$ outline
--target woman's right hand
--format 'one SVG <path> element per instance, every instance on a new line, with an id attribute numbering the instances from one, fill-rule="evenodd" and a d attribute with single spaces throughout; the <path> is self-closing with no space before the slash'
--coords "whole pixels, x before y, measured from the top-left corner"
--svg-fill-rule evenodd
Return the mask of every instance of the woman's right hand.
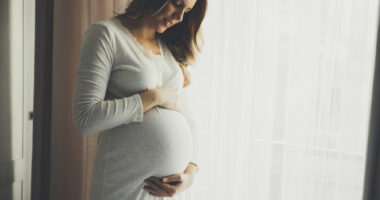
<path id="1" fill-rule="evenodd" d="M 179 100 L 179 95 L 178 95 L 176 90 L 170 87 L 169 87 L 163 86 L 165 87 L 162 87 L 155 89 L 157 101 L 157 105 L 168 109 L 176 110 L 182 113 L 183 113 L 181 107 Z"/>
<path id="2" fill-rule="evenodd" d="M 148 111 L 150 109 L 155 106 L 160 106 L 165 108 L 174 110 L 178 111 L 183 114 L 181 106 L 179 99 L 179 97 L 176 90 L 170 87 L 167 87 L 163 86 L 165 87 L 155 88 L 157 89 L 148 90 L 144 92 L 139 94 L 141 98 L 144 112 Z"/>

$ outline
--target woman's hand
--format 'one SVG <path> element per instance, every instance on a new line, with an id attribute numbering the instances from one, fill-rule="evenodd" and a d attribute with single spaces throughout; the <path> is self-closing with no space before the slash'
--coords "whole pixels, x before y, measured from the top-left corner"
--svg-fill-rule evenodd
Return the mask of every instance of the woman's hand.
<path id="1" fill-rule="evenodd" d="M 151 194 L 151 195 L 161 197 L 172 197 L 177 194 L 191 186 L 194 180 L 194 175 L 193 173 L 183 172 L 185 173 L 176 174 L 160 178 L 155 177 L 153 176 L 143 181 L 149 185 L 143 188 Z"/>
<path id="2" fill-rule="evenodd" d="M 141 93 L 139 93 L 142 103 L 143 107 L 143 111 L 145 112 L 149 110 L 155 106 L 160 106 L 169 109 L 175 110 L 183 114 L 182 107 L 182 106 L 179 100 L 179 97 L 176 90 L 172 88 L 168 87 L 161 87 L 159 88 L 145 91 Z"/>
<path id="3" fill-rule="evenodd" d="M 178 111 L 183 114 L 181 106 L 179 99 L 179 95 L 178 95 L 176 90 L 170 87 L 164 87 L 166 86 L 155 89 L 156 95 L 157 105 L 165 108 L 174 110 Z"/>

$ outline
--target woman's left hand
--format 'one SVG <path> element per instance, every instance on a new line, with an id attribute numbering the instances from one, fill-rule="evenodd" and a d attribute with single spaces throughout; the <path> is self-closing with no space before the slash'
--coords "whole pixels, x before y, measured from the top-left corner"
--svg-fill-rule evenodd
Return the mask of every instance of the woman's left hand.
<path id="1" fill-rule="evenodd" d="M 161 179 L 153 176 L 143 181 L 149 185 L 144 187 L 144 189 L 148 191 L 151 195 L 155 196 L 164 197 L 172 197 L 177 194 L 184 190 L 185 190 L 191 186 L 194 180 L 194 176 L 192 173 L 188 173 L 184 172 L 185 173 L 176 174 L 168 176 L 162 177 Z"/>

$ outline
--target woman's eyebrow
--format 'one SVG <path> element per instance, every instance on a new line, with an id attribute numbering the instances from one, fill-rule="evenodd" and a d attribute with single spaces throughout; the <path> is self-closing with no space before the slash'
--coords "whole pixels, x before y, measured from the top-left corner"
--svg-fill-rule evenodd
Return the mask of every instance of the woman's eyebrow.
<path id="1" fill-rule="evenodd" d="M 185 0 L 180 0 L 184 6 L 185 7 L 189 5 L 185 3 Z M 193 8 L 189 7 L 189 11 L 190 10 Z"/>

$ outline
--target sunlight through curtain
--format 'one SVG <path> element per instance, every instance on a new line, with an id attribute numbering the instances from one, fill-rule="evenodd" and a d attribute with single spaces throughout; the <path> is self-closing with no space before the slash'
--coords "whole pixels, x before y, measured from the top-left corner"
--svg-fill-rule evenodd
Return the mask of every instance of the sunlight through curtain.
<path id="1" fill-rule="evenodd" d="M 189 199 L 203 200 L 358 200 L 362 198 L 365 161 L 375 55 L 376 37 L 378 18 L 378 0 L 372 0 L 261 0 L 249 1 L 209 0 L 209 8 L 203 27 L 205 45 L 203 53 L 194 68 L 192 88 L 194 109 L 205 137 L 202 147 L 204 152 L 199 173 L 188 195 Z"/>

